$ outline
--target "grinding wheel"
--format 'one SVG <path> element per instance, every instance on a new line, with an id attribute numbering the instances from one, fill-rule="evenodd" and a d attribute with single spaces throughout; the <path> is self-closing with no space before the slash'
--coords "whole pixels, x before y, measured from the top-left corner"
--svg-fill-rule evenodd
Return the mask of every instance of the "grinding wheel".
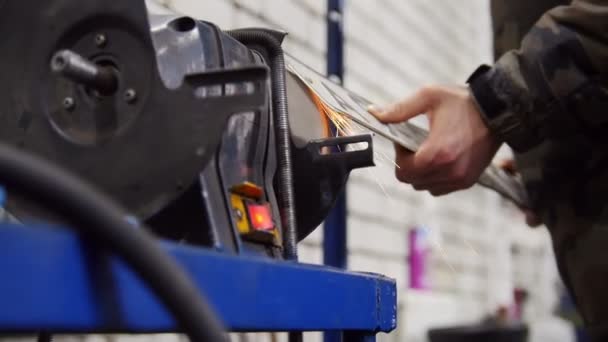
<path id="1" fill-rule="evenodd" d="M 222 73 L 188 73 L 169 89 L 160 77 L 144 1 L 52 0 L 45 1 L 23 0 L 0 2 L 0 33 L 4 34 L 0 42 L 0 140 L 42 157 L 65 167 L 95 185 L 141 218 L 149 217 L 188 188 L 215 150 L 228 117 L 233 113 L 256 109 L 266 102 L 265 87 L 257 86 L 251 93 L 229 96 L 215 96 L 199 91 L 223 85 Z M 52 73 L 48 65 L 54 53 L 63 49 L 69 49 L 99 66 L 113 69 L 119 77 L 114 93 L 101 95 L 88 87 Z M 267 69 L 260 67 L 245 67 L 227 74 L 230 82 L 248 81 L 263 84 L 267 78 Z M 14 197 L 8 203 L 9 209 L 18 215 L 28 211 L 27 204 Z M 172 27 L 179 34 L 190 34 L 199 28 L 185 20 Z"/>

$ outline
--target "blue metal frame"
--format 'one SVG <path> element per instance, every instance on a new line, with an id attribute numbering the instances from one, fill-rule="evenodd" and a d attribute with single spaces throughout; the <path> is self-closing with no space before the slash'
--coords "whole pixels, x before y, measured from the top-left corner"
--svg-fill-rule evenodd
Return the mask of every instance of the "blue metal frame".
<path id="1" fill-rule="evenodd" d="M 141 333 L 172 331 L 176 329 L 173 320 L 147 288 L 121 261 L 100 252 L 71 232 L 45 226 L 23 226 L 4 224 L 0 226 L 0 271 L 3 275 L 0 285 L 0 332 L 56 331 L 65 332 L 118 332 Z M 396 327 L 396 288 L 394 280 L 379 275 L 348 272 L 332 268 L 259 258 L 230 256 L 204 249 L 163 242 L 163 248 L 178 261 L 191 276 L 230 331 L 323 331 L 332 330 L 347 331 L 348 341 L 371 341 L 377 331 L 389 332 Z"/>
<path id="2" fill-rule="evenodd" d="M 343 24 L 342 16 L 343 14 L 343 0 L 328 0 L 327 4 L 327 72 L 328 76 L 337 77 L 341 84 L 344 73 L 344 64 L 343 49 L 344 45 Z"/>
<path id="3" fill-rule="evenodd" d="M 336 267 L 346 268 L 347 264 L 347 248 L 346 225 L 346 196 L 344 191 L 338 198 L 333 209 L 325 220 L 324 229 L 324 239 L 323 243 L 324 251 L 324 264 Z M 342 0 L 328 0 L 327 15 L 328 38 L 327 41 L 327 70 L 328 76 L 336 76 L 341 82 L 343 74 L 343 43 L 342 22 L 341 18 L 342 12 Z"/>
<path id="4" fill-rule="evenodd" d="M 324 229 L 323 252 L 325 264 L 331 266 L 342 268 L 347 268 L 347 229 L 346 214 L 347 210 L 346 193 L 346 189 L 337 199 L 333 209 L 325 220 Z M 342 83 L 344 71 L 343 45 L 344 45 L 342 20 L 343 10 L 343 0 L 327 0 L 327 75 Z M 338 342 L 342 340 L 342 336 L 336 332 L 326 332 L 324 336 L 324 342 Z M 352 337 L 347 340 L 345 336 L 345 340 L 350 341 Z M 336 128 L 332 127 L 335 133 Z"/>
<path id="5" fill-rule="evenodd" d="M 324 229 L 324 239 L 323 243 L 324 251 L 324 264 L 336 267 L 346 268 L 347 264 L 346 211 L 346 196 L 344 191 L 338 198 L 333 209 L 325 220 Z M 343 50 L 342 13 L 342 0 L 328 0 L 327 15 L 327 30 L 328 34 L 327 43 L 327 72 L 328 76 L 337 78 L 341 82 L 343 75 Z M 333 131 L 337 128 L 332 127 Z"/>

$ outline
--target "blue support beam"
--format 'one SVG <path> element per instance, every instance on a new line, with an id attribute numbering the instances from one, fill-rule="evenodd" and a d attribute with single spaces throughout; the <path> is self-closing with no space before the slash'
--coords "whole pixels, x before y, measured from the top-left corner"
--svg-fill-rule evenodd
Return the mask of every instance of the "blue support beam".
<path id="1" fill-rule="evenodd" d="M 323 253 L 324 257 L 324 264 L 330 266 L 341 268 L 343 269 L 347 267 L 347 244 L 346 215 L 347 205 L 345 191 L 337 199 L 333 209 L 326 219 L 324 225 Z"/>
<path id="2" fill-rule="evenodd" d="M 343 0 L 327 0 L 327 72 L 328 76 L 333 78 L 340 83 L 342 83 L 344 72 L 344 57 L 343 53 L 344 47 L 343 22 L 342 18 L 343 14 Z"/>
<path id="3" fill-rule="evenodd" d="M 347 264 L 346 212 L 346 199 L 345 192 L 339 196 L 333 209 L 325 220 L 324 229 L 324 263 L 331 266 L 345 268 Z M 343 72 L 343 43 L 342 20 L 342 10 L 343 4 L 341 0 L 328 0 L 327 5 L 327 30 L 328 35 L 327 42 L 327 72 L 328 76 L 336 81 L 342 82 Z"/>
<path id="4" fill-rule="evenodd" d="M 0 271 L 3 275 L 0 285 L 0 332 L 27 332 L 38 331 L 87 333 L 92 332 L 118 332 L 141 333 L 175 331 L 176 327 L 172 318 L 136 275 L 119 260 L 103 254 L 68 231 L 40 226 L 21 226 L 2 224 L 0 228 Z M 390 332 L 396 326 L 396 288 L 394 280 L 379 275 L 348 272 L 332 268 L 259 258 L 230 256 L 204 249 L 164 242 L 163 247 L 191 276 L 195 283 L 206 296 L 227 328 L 233 331 L 357 331 L 357 336 L 369 336 L 378 331 Z"/>
<path id="5" fill-rule="evenodd" d="M 345 190 L 337 199 L 334 207 L 326 219 L 324 226 L 324 237 L 323 241 L 324 263 L 330 266 L 342 268 L 347 268 L 347 234 L 346 221 L 347 209 L 346 194 Z M 342 18 L 343 12 L 343 0 L 327 0 L 327 73 L 329 78 L 342 84 L 344 69 L 344 60 L 343 53 L 344 43 Z M 325 342 L 339 342 L 342 340 L 340 332 L 325 332 L 324 339 Z"/>
<path id="6" fill-rule="evenodd" d="M 324 264 L 336 267 L 346 268 L 347 264 L 346 212 L 347 208 L 345 192 L 339 196 L 333 209 L 325 220 L 324 229 L 324 239 L 323 243 L 324 251 Z M 328 0 L 327 17 L 327 28 L 328 32 L 327 47 L 327 72 L 329 77 L 332 77 L 341 83 L 343 75 L 343 43 L 342 20 L 342 0 Z"/>

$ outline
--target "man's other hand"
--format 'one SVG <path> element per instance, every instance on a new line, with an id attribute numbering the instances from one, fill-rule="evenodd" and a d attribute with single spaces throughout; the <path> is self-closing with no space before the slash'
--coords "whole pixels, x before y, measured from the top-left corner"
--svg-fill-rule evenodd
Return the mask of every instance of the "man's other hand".
<path id="1" fill-rule="evenodd" d="M 483 121 L 468 88 L 463 86 L 429 86 L 420 89 L 412 96 L 382 109 L 369 109 L 371 113 L 381 121 L 387 123 L 397 123 L 405 121 L 422 114 L 427 114 L 430 125 L 430 131 L 428 137 L 421 145 L 416 153 L 410 152 L 396 145 L 396 176 L 400 181 L 411 184 L 416 190 L 428 190 L 434 197 L 471 187 L 476 181 L 495 155 L 500 143 L 491 133 Z"/>

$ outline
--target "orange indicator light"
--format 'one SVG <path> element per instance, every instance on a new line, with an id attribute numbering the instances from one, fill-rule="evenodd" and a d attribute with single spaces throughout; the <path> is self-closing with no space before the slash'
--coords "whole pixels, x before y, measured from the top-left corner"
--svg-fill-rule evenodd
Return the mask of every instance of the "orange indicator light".
<path id="1" fill-rule="evenodd" d="M 270 206 L 268 203 L 264 204 L 249 204 L 248 202 L 247 207 L 252 226 L 256 230 L 263 230 L 265 231 L 274 229 L 274 224 L 272 218 Z"/>

